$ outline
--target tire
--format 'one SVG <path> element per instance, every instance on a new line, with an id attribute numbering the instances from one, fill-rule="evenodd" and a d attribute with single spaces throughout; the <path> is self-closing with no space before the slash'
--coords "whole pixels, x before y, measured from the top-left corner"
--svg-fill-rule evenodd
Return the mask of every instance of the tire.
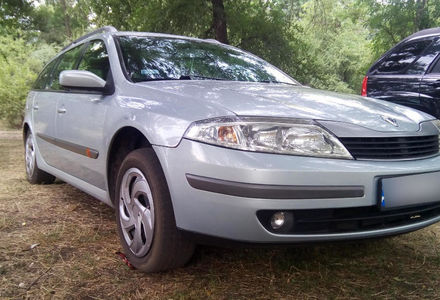
<path id="1" fill-rule="evenodd" d="M 34 141 L 32 133 L 29 131 L 26 136 L 25 145 L 25 163 L 27 179 L 31 184 L 50 184 L 55 181 L 55 177 L 52 175 L 38 168 L 38 165 L 36 159 L 36 149 L 34 145 Z"/>
<path id="2" fill-rule="evenodd" d="M 122 163 L 117 176 L 115 192 L 115 206 L 118 234 L 125 253 L 130 263 L 137 269 L 147 273 L 164 271 L 184 266 L 192 256 L 194 252 L 195 245 L 184 238 L 181 232 L 177 229 L 169 190 L 162 169 L 153 149 L 149 148 L 141 148 L 129 153 Z"/>

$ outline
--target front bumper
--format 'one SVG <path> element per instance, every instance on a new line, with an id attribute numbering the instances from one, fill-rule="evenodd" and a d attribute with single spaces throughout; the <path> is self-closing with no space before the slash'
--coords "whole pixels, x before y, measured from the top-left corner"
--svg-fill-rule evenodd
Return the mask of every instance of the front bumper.
<path id="1" fill-rule="evenodd" d="M 293 210 L 332 209 L 376 206 L 378 202 L 378 180 L 382 177 L 440 171 L 440 156 L 410 161 L 364 161 L 318 158 L 248 152 L 222 148 L 183 139 L 177 148 L 171 148 L 154 146 L 164 171 L 171 194 L 177 226 L 181 229 L 205 235 L 245 242 L 262 243 L 289 243 L 354 239 L 391 235 L 412 231 L 440 221 L 440 216 L 435 216 L 408 224 L 378 229 L 338 233 L 292 234 L 269 232 L 258 219 L 257 212 L 262 211 Z M 207 188 L 197 186 L 205 177 L 208 181 L 214 178 L 214 184 Z M 221 186 L 226 182 L 240 183 L 231 189 Z M 257 187 L 257 192 L 250 187 Z"/>

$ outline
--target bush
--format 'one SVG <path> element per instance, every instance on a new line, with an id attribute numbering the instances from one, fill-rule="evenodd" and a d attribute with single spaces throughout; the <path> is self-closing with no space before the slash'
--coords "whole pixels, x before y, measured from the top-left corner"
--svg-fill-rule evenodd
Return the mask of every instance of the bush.
<path id="1" fill-rule="evenodd" d="M 10 35 L 0 36 L 0 118 L 6 120 L 11 127 L 18 127 L 22 124 L 24 106 L 28 92 L 43 66 L 48 60 L 56 54 L 55 47 L 45 44 L 39 44 L 35 45 L 28 42 L 21 38 L 17 38 Z"/>

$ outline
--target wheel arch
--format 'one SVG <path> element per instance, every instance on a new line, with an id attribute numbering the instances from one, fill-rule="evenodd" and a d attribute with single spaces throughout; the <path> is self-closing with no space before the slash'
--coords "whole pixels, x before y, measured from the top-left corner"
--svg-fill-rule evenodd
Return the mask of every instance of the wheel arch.
<path id="1" fill-rule="evenodd" d="M 28 132 L 32 131 L 31 130 L 29 125 L 26 121 L 23 125 L 23 140 L 25 143 Z"/>
<path id="2" fill-rule="evenodd" d="M 111 202 L 114 203 L 115 186 L 114 186 L 119 168 L 127 154 L 134 150 L 141 148 L 152 148 L 152 145 L 146 136 L 138 129 L 132 126 L 124 126 L 115 132 L 109 144 L 106 165 L 106 173 L 109 195 Z"/>

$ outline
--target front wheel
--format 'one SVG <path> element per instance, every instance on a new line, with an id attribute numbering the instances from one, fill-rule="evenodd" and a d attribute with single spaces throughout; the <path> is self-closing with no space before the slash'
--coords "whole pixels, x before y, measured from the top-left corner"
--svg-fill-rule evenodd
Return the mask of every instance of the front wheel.
<path id="1" fill-rule="evenodd" d="M 25 161 L 27 180 L 32 184 L 49 184 L 55 182 L 55 177 L 48 173 L 38 168 L 36 157 L 36 150 L 32 133 L 29 131 L 26 136 L 25 147 Z"/>
<path id="2" fill-rule="evenodd" d="M 194 244 L 184 238 L 177 229 L 171 199 L 164 175 L 158 160 L 153 150 L 149 148 L 143 148 L 130 152 L 122 163 L 116 181 L 115 198 L 116 218 L 119 236 L 126 255 L 131 264 L 138 269 L 145 272 L 159 272 L 183 266 L 191 257 L 194 251 Z"/>

